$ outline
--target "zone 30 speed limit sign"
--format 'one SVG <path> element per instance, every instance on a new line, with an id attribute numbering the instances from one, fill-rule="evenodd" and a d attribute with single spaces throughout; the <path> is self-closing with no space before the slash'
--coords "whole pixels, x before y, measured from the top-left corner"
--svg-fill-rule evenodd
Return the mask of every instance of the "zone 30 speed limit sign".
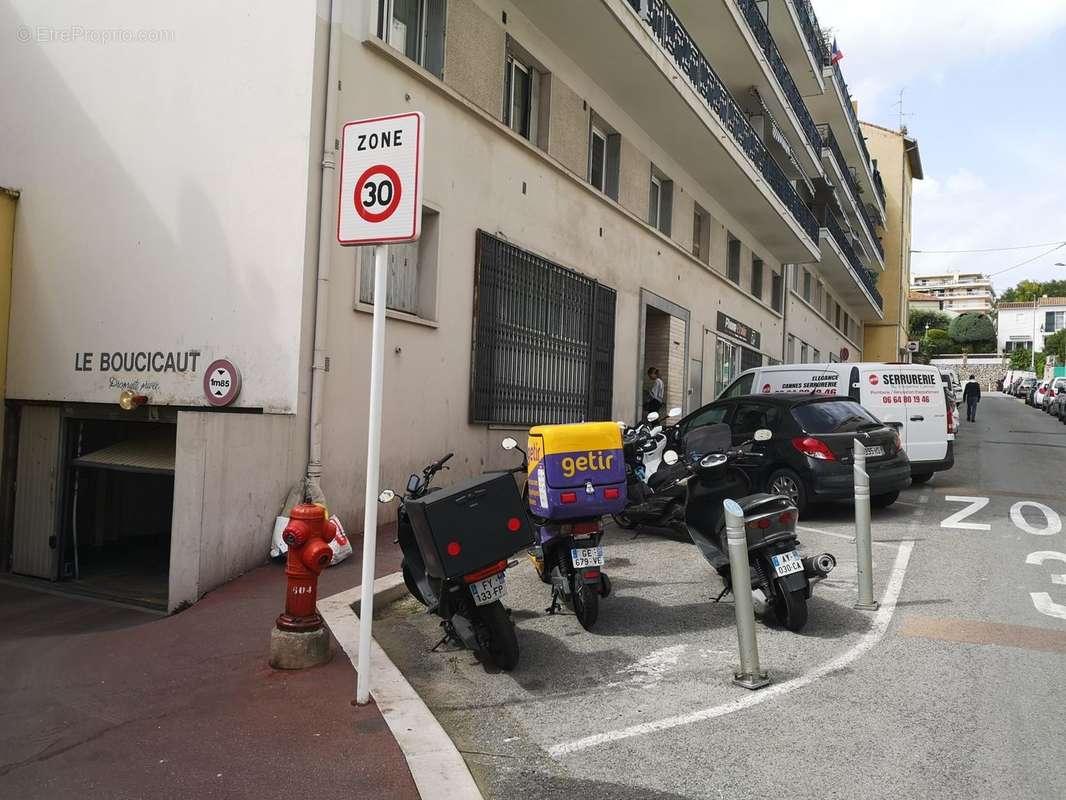
<path id="1" fill-rule="evenodd" d="M 338 222 L 338 242 L 343 245 L 361 245 L 377 243 L 412 241 L 419 237 L 421 224 L 421 179 L 424 144 L 424 118 L 420 111 L 349 122 L 343 127 Z"/>

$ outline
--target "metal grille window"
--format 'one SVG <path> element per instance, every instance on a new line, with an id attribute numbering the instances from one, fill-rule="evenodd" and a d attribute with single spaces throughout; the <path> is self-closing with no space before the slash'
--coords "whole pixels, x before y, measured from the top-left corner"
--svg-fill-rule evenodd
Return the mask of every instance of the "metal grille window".
<path id="1" fill-rule="evenodd" d="M 529 425 L 604 420 L 611 418 L 615 308 L 615 291 L 589 278 L 519 248 L 480 230 L 478 234 L 474 314 L 475 318 L 471 383 L 471 421 L 475 423 Z"/>

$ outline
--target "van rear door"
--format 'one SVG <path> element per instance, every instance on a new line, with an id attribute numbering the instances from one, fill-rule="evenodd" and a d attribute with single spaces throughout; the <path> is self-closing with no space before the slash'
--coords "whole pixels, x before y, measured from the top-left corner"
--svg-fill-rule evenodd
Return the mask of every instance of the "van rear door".
<path id="1" fill-rule="evenodd" d="M 900 432 L 906 452 L 911 461 L 915 463 L 941 461 L 947 457 L 948 438 L 946 397 L 940 376 L 935 368 L 904 365 L 871 365 L 861 370 L 860 382 L 864 406 L 884 422 L 902 422 L 903 426 Z"/>

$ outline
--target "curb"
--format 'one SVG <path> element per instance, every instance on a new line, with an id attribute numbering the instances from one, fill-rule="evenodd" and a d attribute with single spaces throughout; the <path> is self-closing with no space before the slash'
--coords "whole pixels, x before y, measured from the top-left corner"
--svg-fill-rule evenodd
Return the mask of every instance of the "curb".
<path id="1" fill-rule="evenodd" d="M 371 644 L 372 671 L 370 693 L 405 757 L 420 797 L 444 800 L 484 800 L 464 760 L 451 739 L 414 689 L 373 638 Z M 361 587 L 357 586 L 318 601 L 318 610 L 354 667 L 357 659 L 360 620 L 358 614 Z M 380 607 L 402 597 L 407 591 L 400 571 L 374 580 L 374 607 Z"/>

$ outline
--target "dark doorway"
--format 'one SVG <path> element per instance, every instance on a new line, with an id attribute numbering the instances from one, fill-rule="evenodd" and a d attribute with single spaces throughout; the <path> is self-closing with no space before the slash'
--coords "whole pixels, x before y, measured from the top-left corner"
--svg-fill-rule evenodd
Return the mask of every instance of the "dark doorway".
<path id="1" fill-rule="evenodd" d="M 60 580 L 74 591 L 155 608 L 167 607 L 174 480 L 175 425 L 156 422 L 68 418 L 66 424 L 60 560 Z"/>

